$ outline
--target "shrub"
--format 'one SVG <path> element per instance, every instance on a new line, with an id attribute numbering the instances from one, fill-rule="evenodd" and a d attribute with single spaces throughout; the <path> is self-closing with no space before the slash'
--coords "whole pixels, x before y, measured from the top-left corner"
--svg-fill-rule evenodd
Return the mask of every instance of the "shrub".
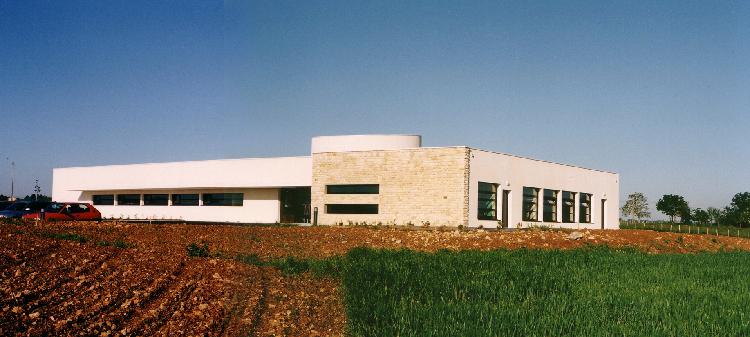
<path id="1" fill-rule="evenodd" d="M 187 252 L 188 256 L 193 257 L 208 257 L 209 255 L 209 249 L 208 244 L 204 243 L 200 247 L 197 243 L 192 243 L 186 247 Z"/>
<path id="2" fill-rule="evenodd" d="M 73 233 L 44 233 L 43 236 L 54 239 L 66 240 L 73 241 L 81 243 L 85 243 L 89 240 L 85 237 L 81 235 Z"/>

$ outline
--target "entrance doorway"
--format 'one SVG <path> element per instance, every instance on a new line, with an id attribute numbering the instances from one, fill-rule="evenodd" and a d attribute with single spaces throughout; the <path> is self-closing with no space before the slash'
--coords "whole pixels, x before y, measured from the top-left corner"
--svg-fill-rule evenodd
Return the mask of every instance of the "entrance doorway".
<path id="1" fill-rule="evenodd" d="M 601 229 L 603 229 L 605 228 L 606 210 L 606 199 L 602 199 L 601 202 L 601 212 L 600 210 L 601 216 Z"/>
<path id="2" fill-rule="evenodd" d="M 502 228 L 508 228 L 509 226 L 509 200 L 510 190 L 503 190 L 502 199 Z"/>
<path id="3" fill-rule="evenodd" d="M 293 188 L 281 188 L 279 193 L 280 207 L 280 223 L 310 223 L 311 187 L 295 187 Z"/>

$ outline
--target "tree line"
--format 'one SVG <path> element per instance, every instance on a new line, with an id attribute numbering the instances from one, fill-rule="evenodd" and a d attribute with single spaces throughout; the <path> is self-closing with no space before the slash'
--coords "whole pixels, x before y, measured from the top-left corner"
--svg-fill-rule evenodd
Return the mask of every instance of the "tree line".
<path id="1" fill-rule="evenodd" d="M 663 195 L 656 203 L 656 209 L 669 217 L 671 223 L 678 219 L 680 223 L 690 224 L 691 223 L 721 225 L 743 227 L 750 226 L 750 192 L 742 192 L 734 195 L 730 204 L 722 208 L 708 207 L 707 209 L 695 208 L 693 210 L 683 196 L 672 194 Z M 621 210 L 623 216 L 640 221 L 650 219 L 650 215 L 648 201 L 643 193 L 637 192 L 629 195 L 627 200 Z"/>
<path id="2" fill-rule="evenodd" d="M 20 201 L 51 201 L 51 197 L 41 194 L 32 194 L 30 195 L 26 195 L 25 197 L 17 199 Z M 0 195 L 0 201 L 6 201 L 10 199 L 11 198 L 5 195 L 1 194 Z"/>

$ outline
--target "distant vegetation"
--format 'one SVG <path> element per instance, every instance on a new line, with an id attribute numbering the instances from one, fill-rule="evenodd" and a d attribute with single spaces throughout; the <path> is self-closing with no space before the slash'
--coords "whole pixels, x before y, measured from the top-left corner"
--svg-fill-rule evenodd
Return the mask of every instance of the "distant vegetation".
<path id="1" fill-rule="evenodd" d="M 670 217 L 670 222 L 674 223 L 677 218 L 680 223 L 687 224 L 746 227 L 750 226 L 750 192 L 736 193 L 729 205 L 722 208 L 709 207 L 705 210 L 699 208 L 691 209 L 688 203 L 683 196 L 670 194 L 665 195 L 656 202 L 656 209 Z M 634 193 L 629 195 L 624 205 L 621 210 L 624 217 L 641 221 L 650 218 L 648 211 L 648 201 L 642 193 Z"/>
<path id="2" fill-rule="evenodd" d="M 48 195 L 36 194 L 31 194 L 19 199 L 19 200 L 30 201 L 51 201 L 51 197 L 47 196 Z M 10 199 L 11 198 L 5 195 L 1 194 L 0 195 L 0 201 L 6 201 Z"/>

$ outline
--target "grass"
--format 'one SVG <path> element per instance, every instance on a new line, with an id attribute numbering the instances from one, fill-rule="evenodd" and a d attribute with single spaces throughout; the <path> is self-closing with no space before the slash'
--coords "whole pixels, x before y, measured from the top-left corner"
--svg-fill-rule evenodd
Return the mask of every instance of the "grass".
<path id="1" fill-rule="evenodd" d="M 526 250 L 481 252 L 473 251 L 428 253 L 363 249 L 352 250 L 339 264 L 344 290 L 349 334 L 353 336 L 627 336 L 722 336 L 750 334 L 750 286 L 748 253 L 730 253 L 681 255 L 671 254 L 651 255 L 630 250 L 620 251 L 603 248 L 592 248 L 566 251 L 548 251 Z"/>
<path id="2" fill-rule="evenodd" d="M 750 277 L 749 252 L 735 252 L 684 254 L 649 254 L 633 250 L 616 250 L 604 247 L 591 247 L 581 249 L 562 251 L 551 250 L 443 251 L 428 253 L 405 250 L 396 251 L 356 248 L 344 256 L 320 260 L 287 258 L 263 261 L 256 255 L 239 255 L 235 259 L 252 265 L 277 267 L 287 274 L 311 272 L 315 275 L 339 278 L 342 282 L 348 322 L 347 334 L 353 336 L 672 336 L 727 336 L 750 335 Z"/>
<path id="3" fill-rule="evenodd" d="M 42 236 L 49 238 L 64 240 L 73 241 L 81 243 L 85 243 L 89 240 L 84 236 L 74 233 L 43 233 Z"/>

